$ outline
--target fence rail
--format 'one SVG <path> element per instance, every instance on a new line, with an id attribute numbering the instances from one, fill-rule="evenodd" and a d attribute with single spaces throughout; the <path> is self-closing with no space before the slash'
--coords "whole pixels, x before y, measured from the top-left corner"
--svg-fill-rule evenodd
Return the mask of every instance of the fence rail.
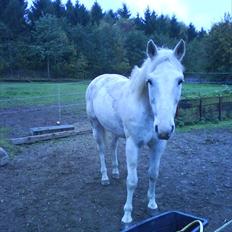
<path id="1" fill-rule="evenodd" d="M 188 124 L 195 123 L 201 121 L 214 121 L 218 120 L 231 119 L 232 117 L 232 96 L 219 96 L 217 97 L 200 97 L 196 99 L 185 99 L 181 100 L 178 107 L 177 116 L 177 121 L 181 124 Z"/>

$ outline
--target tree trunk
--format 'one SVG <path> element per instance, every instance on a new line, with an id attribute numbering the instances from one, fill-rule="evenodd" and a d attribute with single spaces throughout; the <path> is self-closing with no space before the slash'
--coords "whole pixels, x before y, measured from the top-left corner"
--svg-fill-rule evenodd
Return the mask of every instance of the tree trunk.
<path id="1" fill-rule="evenodd" d="M 47 57 L 47 74 L 49 80 L 50 78 L 50 59 L 51 58 Z"/>
<path id="2" fill-rule="evenodd" d="M 12 59 L 13 61 L 12 56 L 12 49 L 11 48 L 12 44 L 10 44 L 9 38 L 8 36 L 7 42 L 7 46 L 8 56 L 8 60 L 10 65 L 9 66 L 11 76 L 13 76 L 13 72 L 12 65 L 13 67 L 13 63 Z"/>

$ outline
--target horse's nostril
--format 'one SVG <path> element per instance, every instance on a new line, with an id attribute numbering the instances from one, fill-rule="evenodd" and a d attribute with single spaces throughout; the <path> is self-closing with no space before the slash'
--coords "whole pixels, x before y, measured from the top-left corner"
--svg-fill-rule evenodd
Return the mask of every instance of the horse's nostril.
<path id="1" fill-rule="evenodd" d="M 155 130 L 157 134 L 158 132 L 158 125 L 155 125 Z"/>
<path id="2" fill-rule="evenodd" d="M 158 136 L 159 139 L 164 140 L 168 140 L 170 137 L 170 133 L 168 133 L 162 132 L 164 133 L 159 133 Z"/>

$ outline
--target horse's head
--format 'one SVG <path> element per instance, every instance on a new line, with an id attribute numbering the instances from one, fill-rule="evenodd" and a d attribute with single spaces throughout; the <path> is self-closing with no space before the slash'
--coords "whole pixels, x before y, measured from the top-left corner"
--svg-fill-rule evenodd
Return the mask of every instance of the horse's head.
<path id="1" fill-rule="evenodd" d="M 147 45 L 148 64 L 147 69 L 146 81 L 149 95 L 149 99 L 152 110 L 154 117 L 154 129 L 159 139 L 169 139 L 175 128 L 174 118 L 176 113 L 177 105 L 180 99 L 181 93 L 182 84 L 184 80 L 183 67 L 180 62 L 183 58 L 185 54 L 185 42 L 182 40 L 180 40 L 173 50 L 165 49 L 158 49 L 152 40 L 150 40 Z"/>

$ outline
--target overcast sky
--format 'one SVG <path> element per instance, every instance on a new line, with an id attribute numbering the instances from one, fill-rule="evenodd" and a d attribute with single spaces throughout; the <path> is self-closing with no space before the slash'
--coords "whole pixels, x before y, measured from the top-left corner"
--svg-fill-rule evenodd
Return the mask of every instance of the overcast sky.
<path id="1" fill-rule="evenodd" d="M 133 16 L 136 16 L 137 11 L 142 17 L 145 10 L 149 5 L 150 10 L 154 10 L 159 14 L 163 13 L 163 14 L 171 16 L 175 14 L 179 21 L 183 21 L 186 25 L 192 22 L 198 30 L 202 27 L 207 30 L 210 29 L 212 24 L 221 20 L 226 12 L 232 14 L 232 0 L 98 0 L 96 1 L 100 4 L 104 11 L 111 9 L 116 10 L 122 6 L 122 3 L 126 3 Z M 89 10 L 95 1 L 95 0 L 79 0 L 79 2 L 84 4 Z M 31 4 L 32 0 L 28 0 L 29 4 Z M 62 0 L 63 4 L 68 0 Z M 76 0 L 72 0 L 74 4 Z"/>

